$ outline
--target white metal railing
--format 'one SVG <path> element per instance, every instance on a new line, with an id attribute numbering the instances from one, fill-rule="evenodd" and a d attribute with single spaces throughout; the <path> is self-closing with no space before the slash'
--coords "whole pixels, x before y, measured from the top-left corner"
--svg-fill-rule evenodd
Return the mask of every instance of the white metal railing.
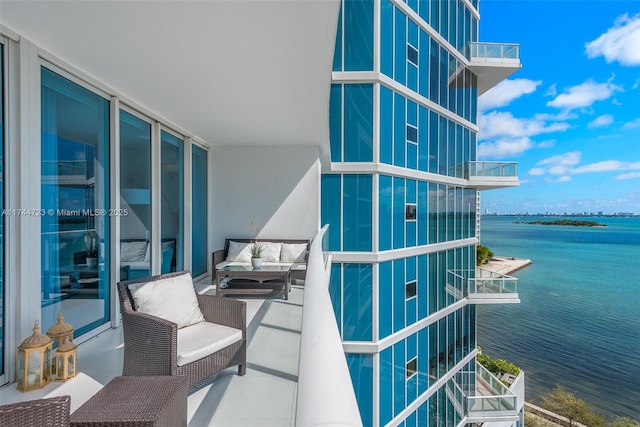
<path id="1" fill-rule="evenodd" d="M 302 320 L 296 416 L 296 425 L 301 427 L 322 426 L 363 426 L 354 391 L 328 289 L 329 282 L 322 245 L 328 225 L 325 225 L 311 241 L 306 274 Z"/>
<path id="2" fill-rule="evenodd" d="M 469 56 L 467 59 L 477 58 L 490 59 L 519 59 L 519 44 L 499 43 L 475 42 L 469 43 Z"/>
<path id="3" fill-rule="evenodd" d="M 488 270 L 478 267 L 472 270 L 447 270 L 447 286 L 460 298 L 468 297 L 471 294 L 513 294 L 517 293 L 517 278 Z"/>
<path id="4" fill-rule="evenodd" d="M 453 381 L 453 387 L 450 388 L 451 393 L 456 399 L 457 404 L 461 407 L 466 415 L 476 418 L 479 416 L 486 416 L 490 417 L 501 416 L 513 417 L 518 414 L 517 396 L 498 379 L 479 363 L 476 363 L 476 372 L 463 371 L 458 373 Z"/>

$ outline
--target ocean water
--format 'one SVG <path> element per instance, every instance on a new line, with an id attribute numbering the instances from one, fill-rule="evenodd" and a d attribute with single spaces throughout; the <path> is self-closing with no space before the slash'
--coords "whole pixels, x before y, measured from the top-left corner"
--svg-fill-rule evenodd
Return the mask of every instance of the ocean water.
<path id="1" fill-rule="evenodd" d="M 592 409 L 610 419 L 620 416 L 626 416 L 640 420 L 640 218 L 596 217 L 592 219 L 608 226 L 600 228 L 522 224 L 513 222 L 558 219 L 545 217 L 483 216 L 480 243 L 490 248 L 496 255 L 531 259 L 533 264 L 513 274 L 518 280 L 520 304 L 478 305 L 478 343 L 486 354 L 513 362 L 526 372 L 526 401 L 541 403 L 541 397 L 559 384 L 586 401 Z"/>

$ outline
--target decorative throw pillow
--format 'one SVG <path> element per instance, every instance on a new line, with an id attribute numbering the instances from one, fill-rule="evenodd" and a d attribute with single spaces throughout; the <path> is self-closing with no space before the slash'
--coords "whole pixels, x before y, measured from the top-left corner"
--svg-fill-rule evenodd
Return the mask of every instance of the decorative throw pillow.
<path id="1" fill-rule="evenodd" d="M 179 329 L 199 323 L 205 320 L 198 304 L 197 297 L 192 281 L 192 276 L 188 272 L 181 275 L 149 282 L 130 284 L 129 289 L 134 300 L 135 309 L 140 312 L 152 315 L 176 323 Z"/>
<path id="2" fill-rule="evenodd" d="M 281 248 L 282 244 L 273 242 L 256 242 L 263 247 L 262 257 L 263 261 L 268 262 L 280 262 Z"/>
<path id="3" fill-rule="evenodd" d="M 120 255 L 121 261 L 129 262 L 136 261 L 144 261 L 147 248 L 147 242 L 143 241 L 135 241 L 131 242 L 120 242 Z"/>
<path id="4" fill-rule="evenodd" d="M 249 246 L 249 243 L 242 242 L 230 241 L 229 244 L 228 254 L 226 260 L 232 262 L 244 262 L 249 263 L 251 259 L 251 254 Z"/>
<path id="5" fill-rule="evenodd" d="M 307 243 L 294 244 L 282 243 L 281 260 L 283 262 L 304 262 L 307 248 Z"/>

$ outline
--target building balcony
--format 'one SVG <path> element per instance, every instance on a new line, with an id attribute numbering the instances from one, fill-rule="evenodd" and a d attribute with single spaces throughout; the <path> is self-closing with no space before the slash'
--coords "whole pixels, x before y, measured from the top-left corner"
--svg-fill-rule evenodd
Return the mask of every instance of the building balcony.
<path id="1" fill-rule="evenodd" d="M 520 302 L 517 290 L 517 278 L 476 267 L 475 269 L 469 270 L 447 270 L 447 280 L 446 291 L 457 299 L 467 298 L 471 303 L 478 304 L 493 304 L 516 303 Z"/>
<path id="2" fill-rule="evenodd" d="M 518 162 L 469 161 L 456 167 L 461 169 L 460 173 L 462 177 L 468 180 L 469 186 L 475 188 L 480 191 L 494 189 L 519 186 L 518 175 Z"/>
<path id="3" fill-rule="evenodd" d="M 470 70 L 478 77 L 478 97 L 521 68 L 519 53 L 520 46 L 516 44 L 484 43 L 476 42 L 470 44 L 463 52 L 469 61 Z"/>
<path id="4" fill-rule="evenodd" d="M 277 298 L 244 298 L 247 305 L 247 370 L 244 376 L 238 376 L 236 366 L 221 371 L 211 384 L 198 389 L 189 395 L 187 403 L 187 419 L 189 427 L 220 426 L 291 425 L 304 426 L 336 424 L 354 426 L 362 425 L 360 415 L 328 291 L 329 276 L 325 264 L 330 266 L 331 256 L 322 252 L 321 242 L 323 231 L 315 244 L 311 242 L 306 280 L 293 282 L 288 301 Z M 44 388 L 25 393 L 16 390 L 15 382 L 0 389 L 0 401 L 4 404 L 55 396 L 70 395 L 72 413 L 114 378 L 122 375 L 123 357 L 123 329 L 119 327 L 110 329 L 78 346 L 78 376 L 66 382 L 55 382 Z M 209 277 L 194 284 L 200 294 L 216 294 Z"/>
<path id="5" fill-rule="evenodd" d="M 476 362 L 476 372 L 460 372 L 448 382 L 446 390 L 448 396 L 461 416 L 466 418 L 466 423 L 503 422 L 515 422 L 520 420 L 520 400 L 517 395 L 490 372 L 480 364 Z M 522 373 L 514 382 L 512 388 L 522 388 L 524 377 Z"/>

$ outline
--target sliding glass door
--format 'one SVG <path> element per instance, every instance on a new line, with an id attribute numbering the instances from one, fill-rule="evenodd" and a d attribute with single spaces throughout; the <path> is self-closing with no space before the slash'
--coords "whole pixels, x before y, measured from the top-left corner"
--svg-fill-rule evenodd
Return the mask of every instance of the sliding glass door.
<path id="1" fill-rule="evenodd" d="M 183 152 L 183 140 L 163 130 L 161 134 L 161 232 L 162 241 L 161 273 L 183 270 L 183 237 L 184 217 L 183 196 L 184 178 L 183 167 L 184 163 Z"/>
<path id="2" fill-rule="evenodd" d="M 207 223 L 207 151 L 195 145 L 193 145 L 192 152 L 192 275 L 195 277 L 206 273 L 208 256 L 207 249 L 207 238 L 208 234 Z"/>
<path id="3" fill-rule="evenodd" d="M 42 318 L 41 327 L 44 332 L 54 324 L 59 313 L 63 313 L 66 322 L 74 326 L 76 336 L 108 322 L 110 317 L 109 268 L 109 243 L 110 239 L 109 220 L 109 101 L 84 87 L 42 66 L 41 78 L 41 209 L 33 214 L 41 215 L 41 306 Z"/>
<path id="4" fill-rule="evenodd" d="M 152 233 L 151 190 L 151 123 L 140 118 L 124 110 L 120 110 L 120 181 L 121 185 L 120 194 L 120 208 L 128 215 L 120 217 L 120 251 L 121 279 L 130 279 L 150 276 L 151 272 Z"/>

